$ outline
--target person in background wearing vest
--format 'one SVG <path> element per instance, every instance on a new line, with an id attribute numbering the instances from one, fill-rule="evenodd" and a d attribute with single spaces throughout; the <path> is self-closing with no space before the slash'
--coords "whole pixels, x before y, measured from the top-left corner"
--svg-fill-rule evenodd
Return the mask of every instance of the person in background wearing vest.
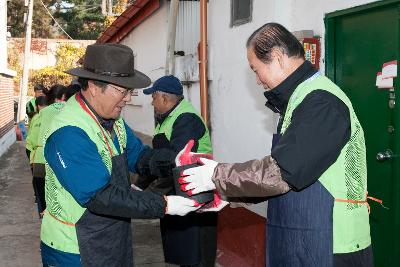
<path id="1" fill-rule="evenodd" d="M 40 96 L 44 96 L 44 90 L 46 90 L 46 88 L 41 84 L 36 84 L 34 87 L 34 96 L 26 105 L 26 113 L 28 116 L 30 120 L 38 111 L 36 108 L 36 106 L 35 102 L 36 98 Z"/>
<path id="2" fill-rule="evenodd" d="M 305 61 L 303 48 L 299 41 L 282 25 L 274 23 L 267 23 L 252 34 L 247 41 L 247 56 L 250 67 L 256 75 L 257 83 L 265 88 L 266 106 L 281 116 L 279 122 L 277 132 L 273 139 L 271 155 L 259 160 L 252 160 L 242 163 L 226 164 L 204 159 L 205 166 L 184 170 L 182 181 L 184 189 L 190 194 L 216 189 L 227 197 L 271 197 L 268 201 L 267 242 L 267 266 L 333 266 L 337 267 L 356 266 L 373 267 L 368 207 L 366 200 L 367 188 L 366 152 L 363 130 L 353 109 L 351 102 L 342 90 L 313 67 L 310 62 Z"/>
<path id="3" fill-rule="evenodd" d="M 35 191 L 37 195 L 37 202 L 39 214 L 40 218 L 43 212 L 46 208 L 45 195 L 45 163 L 43 147 L 43 139 L 46 133 L 49 128 L 54 117 L 61 111 L 64 106 L 66 101 L 74 94 L 78 91 L 74 88 L 68 87 L 58 84 L 54 85 L 48 90 L 47 89 L 43 91 L 46 96 L 48 106 L 40 110 L 38 115 L 40 119 L 40 127 L 39 132 L 37 138 L 36 146 L 33 151 L 32 155 L 33 165 L 33 175 Z"/>
<path id="4" fill-rule="evenodd" d="M 45 196 L 45 163 L 43 151 L 43 132 L 47 130 L 49 125 L 48 126 L 49 117 L 45 115 L 56 106 L 61 108 L 64 100 L 64 95 L 67 87 L 57 84 L 50 87 L 50 89 L 43 88 L 43 93 L 46 97 L 46 102 L 47 106 L 39 111 L 37 115 L 34 116 L 38 118 L 39 126 L 40 124 L 35 142 L 31 155 L 32 168 L 33 176 L 33 183 L 35 191 L 36 196 L 36 200 L 39 216 L 41 219 L 42 214 L 46 207 Z"/>
<path id="5" fill-rule="evenodd" d="M 27 136 L 26 140 L 26 144 L 27 152 L 29 150 L 29 154 L 27 153 L 33 178 L 32 181 L 33 191 L 34 189 L 35 202 L 38 206 L 38 211 L 40 215 L 41 210 L 40 203 L 39 194 L 37 191 L 37 182 L 33 170 L 35 149 L 37 148 L 38 137 L 40 130 L 41 125 L 41 121 L 39 113 L 36 113 L 32 118 L 30 122 L 30 129 Z M 35 101 L 36 109 L 38 112 L 47 106 L 47 101 L 45 96 L 38 96 Z"/>
<path id="6" fill-rule="evenodd" d="M 26 105 L 26 114 L 27 114 L 30 121 L 29 120 L 29 125 L 31 124 L 32 119 L 36 113 L 37 114 L 39 112 L 37 108 L 36 99 L 40 96 L 44 96 L 44 95 L 43 91 L 46 89 L 43 85 L 39 84 L 36 84 L 34 87 L 34 96 Z M 33 148 L 30 145 L 30 143 L 26 142 L 26 153 L 29 160 L 30 158 L 30 152 L 31 154 Z M 28 135 L 31 128 L 29 127 L 28 128 Z"/>
<path id="7" fill-rule="evenodd" d="M 152 96 L 155 113 L 156 124 L 152 146 L 157 149 L 164 148 L 171 149 L 177 153 L 185 147 L 186 144 L 190 139 L 195 141 L 192 151 L 201 153 L 212 154 L 212 149 L 210 137 L 208 130 L 201 117 L 191 103 L 184 99 L 182 85 L 178 78 L 171 75 L 162 77 L 155 81 L 152 87 L 147 89 L 143 90 L 144 94 Z M 208 266 L 212 267 L 215 265 L 216 251 L 216 234 L 217 214 L 213 213 L 191 213 L 183 217 L 175 216 L 166 216 L 160 220 L 160 227 L 164 252 L 165 262 L 182 266 Z M 141 176 L 136 183 L 140 188 L 169 195 L 175 195 L 173 176 L 168 176 L 156 179 L 153 177 L 145 177 Z"/>
<path id="8" fill-rule="evenodd" d="M 113 266 L 117 267 L 133 266 L 131 218 L 162 218 L 165 214 L 184 215 L 199 208 L 199 204 L 192 200 L 176 196 L 166 196 L 149 192 L 142 192 L 131 188 L 129 172 L 136 172 L 142 175 L 164 176 L 172 171 L 175 154 L 168 150 L 154 150 L 142 144 L 120 115 L 126 103 L 130 102 L 133 89 L 145 87 L 150 84 L 150 79 L 144 74 L 134 69 L 134 53 L 129 47 L 118 44 L 94 44 L 87 47 L 82 66 L 65 72 L 78 77 L 82 88 L 77 94 L 69 99 L 62 110 L 53 119 L 44 139 L 44 154 L 46 162 L 45 194 L 47 207 L 43 216 L 41 228 L 41 253 L 44 266 Z"/>

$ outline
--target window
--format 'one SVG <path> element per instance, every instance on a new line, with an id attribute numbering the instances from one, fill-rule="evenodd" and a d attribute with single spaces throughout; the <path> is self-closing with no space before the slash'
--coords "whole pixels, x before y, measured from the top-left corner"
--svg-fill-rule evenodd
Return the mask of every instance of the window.
<path id="1" fill-rule="evenodd" d="M 236 26 L 250 22 L 252 19 L 252 4 L 253 0 L 231 0 L 231 27 Z"/>

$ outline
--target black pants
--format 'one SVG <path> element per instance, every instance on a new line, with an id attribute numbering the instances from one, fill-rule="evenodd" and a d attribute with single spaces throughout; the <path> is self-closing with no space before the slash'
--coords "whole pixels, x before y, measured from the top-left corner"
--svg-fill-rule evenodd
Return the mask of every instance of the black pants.
<path id="1" fill-rule="evenodd" d="M 38 208 L 39 215 L 46 209 L 45 194 L 45 178 L 43 177 L 33 177 L 33 178 L 32 182 L 35 194 L 37 204 Z"/>
<path id="2" fill-rule="evenodd" d="M 31 151 L 27 149 L 26 148 L 26 153 L 28 160 L 29 163 L 30 161 L 30 155 Z M 33 171 L 32 164 L 30 164 L 30 168 L 33 175 Z"/>
<path id="3" fill-rule="evenodd" d="M 362 250 L 351 253 L 348 253 L 334 254 L 334 266 L 337 267 L 360 267 L 358 266 L 367 267 L 372 267 L 374 266 L 373 261 L 373 256 L 372 247 L 370 246 Z"/>

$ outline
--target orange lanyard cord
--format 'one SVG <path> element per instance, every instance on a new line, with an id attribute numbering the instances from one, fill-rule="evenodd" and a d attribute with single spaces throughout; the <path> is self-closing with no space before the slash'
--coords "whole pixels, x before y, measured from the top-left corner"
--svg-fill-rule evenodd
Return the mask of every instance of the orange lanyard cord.
<path id="1" fill-rule="evenodd" d="M 63 224 L 74 227 L 75 225 L 75 224 L 68 222 L 63 221 L 59 219 L 51 213 L 49 211 L 45 210 L 43 213 L 46 211 L 47 211 L 48 214 L 54 218 L 54 219 Z"/>
<path id="2" fill-rule="evenodd" d="M 370 206 L 368 202 L 368 198 L 369 199 L 380 204 L 383 208 L 388 209 L 390 208 L 388 208 L 383 205 L 383 201 L 379 199 L 372 197 L 368 196 L 368 192 L 367 191 L 365 200 L 361 200 L 343 199 L 335 199 L 335 201 L 340 202 L 350 203 L 355 204 L 366 204 L 369 212 L 370 214 Z"/>

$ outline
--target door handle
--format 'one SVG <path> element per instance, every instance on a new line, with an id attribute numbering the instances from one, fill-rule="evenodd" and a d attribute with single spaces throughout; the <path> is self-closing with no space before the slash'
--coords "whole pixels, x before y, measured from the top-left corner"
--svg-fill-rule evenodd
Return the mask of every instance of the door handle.
<path id="1" fill-rule="evenodd" d="M 379 162 L 383 162 L 388 160 L 392 160 L 393 158 L 397 157 L 397 155 L 393 153 L 390 149 L 386 149 L 385 151 L 379 152 L 377 153 L 376 158 Z"/>

